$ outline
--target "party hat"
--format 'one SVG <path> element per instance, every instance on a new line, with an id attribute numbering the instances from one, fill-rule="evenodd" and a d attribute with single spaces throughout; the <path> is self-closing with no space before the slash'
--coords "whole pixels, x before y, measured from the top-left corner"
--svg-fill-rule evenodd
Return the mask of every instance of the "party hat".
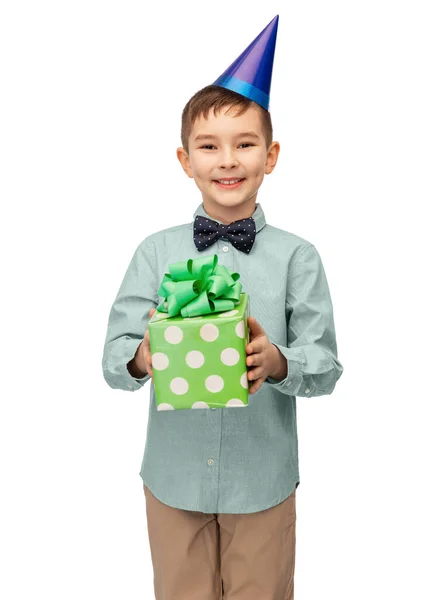
<path id="1" fill-rule="evenodd" d="M 270 97 L 270 91 L 279 15 L 276 15 L 272 20 L 230 66 L 213 84 L 236 92 L 252 100 L 268 110 Z"/>

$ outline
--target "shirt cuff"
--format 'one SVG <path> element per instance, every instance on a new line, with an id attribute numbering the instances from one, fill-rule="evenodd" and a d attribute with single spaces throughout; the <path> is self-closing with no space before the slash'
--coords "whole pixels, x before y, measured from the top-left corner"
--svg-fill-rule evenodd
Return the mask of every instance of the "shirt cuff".
<path id="1" fill-rule="evenodd" d="M 280 381 L 276 380 L 269 376 L 266 378 L 266 382 L 270 384 L 272 388 L 286 394 L 296 396 L 304 385 L 304 379 L 303 366 L 306 362 L 304 353 L 301 348 L 287 348 L 278 344 L 274 344 L 287 360 L 287 373 L 285 378 Z M 303 395 L 308 395 L 311 391 L 310 389 Z"/>
<path id="2" fill-rule="evenodd" d="M 117 364 L 114 364 L 106 369 L 105 378 L 109 385 L 114 388 L 129 391 L 135 391 L 139 389 L 150 379 L 150 375 L 146 374 L 143 378 L 138 379 L 133 377 L 128 370 L 127 365 L 134 356 L 141 341 L 134 339 L 127 339 L 124 344 L 121 352 L 117 357 Z"/>

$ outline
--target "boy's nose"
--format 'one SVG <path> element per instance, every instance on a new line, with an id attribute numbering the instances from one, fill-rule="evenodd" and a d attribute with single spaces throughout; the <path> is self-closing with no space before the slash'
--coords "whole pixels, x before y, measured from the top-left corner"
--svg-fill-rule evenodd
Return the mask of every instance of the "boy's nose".
<path id="1" fill-rule="evenodd" d="M 221 159 L 220 164 L 221 164 L 221 168 L 226 169 L 230 168 L 235 167 L 238 165 L 238 161 L 236 157 L 235 156 L 230 154 L 230 155 L 225 156 Z"/>

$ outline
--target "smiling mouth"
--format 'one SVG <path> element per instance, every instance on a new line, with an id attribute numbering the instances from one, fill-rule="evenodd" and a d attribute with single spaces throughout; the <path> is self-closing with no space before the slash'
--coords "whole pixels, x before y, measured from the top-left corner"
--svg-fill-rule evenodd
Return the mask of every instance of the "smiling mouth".
<path id="1" fill-rule="evenodd" d="M 213 180 L 215 184 L 221 188 L 233 189 L 240 186 L 245 179 L 246 178 L 235 178 L 237 179 L 229 180 Z"/>

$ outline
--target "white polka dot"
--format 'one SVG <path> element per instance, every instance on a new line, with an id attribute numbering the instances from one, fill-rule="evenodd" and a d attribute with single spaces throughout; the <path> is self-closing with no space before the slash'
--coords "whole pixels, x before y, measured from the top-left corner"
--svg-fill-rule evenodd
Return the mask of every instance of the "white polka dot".
<path id="1" fill-rule="evenodd" d="M 192 368 L 198 368 L 202 366 L 204 364 L 205 360 L 203 353 L 199 351 L 195 350 L 188 352 L 185 359 L 188 366 Z"/>
<path id="2" fill-rule="evenodd" d="M 245 334 L 244 325 L 244 321 L 242 320 L 236 325 L 235 330 L 235 332 L 237 336 L 243 339 Z"/>
<path id="3" fill-rule="evenodd" d="M 219 334 L 219 328 L 214 325 L 210 323 L 202 326 L 200 330 L 200 334 L 202 339 L 209 342 L 215 341 L 218 338 Z"/>
<path id="4" fill-rule="evenodd" d="M 245 371 L 241 377 L 240 380 L 240 384 L 241 384 L 243 388 L 247 389 L 248 388 L 248 384 L 247 371 Z"/>
<path id="5" fill-rule="evenodd" d="M 171 326 L 167 327 L 164 333 L 164 336 L 167 342 L 172 344 L 176 344 L 180 343 L 183 338 L 183 332 L 181 328 L 177 326 Z"/>
<path id="6" fill-rule="evenodd" d="M 171 404 L 167 403 L 162 403 L 157 406 L 157 410 L 160 411 L 171 410 L 175 410 L 173 406 Z"/>
<path id="7" fill-rule="evenodd" d="M 228 366 L 232 366 L 236 364 L 239 360 L 240 356 L 238 351 L 236 349 L 232 348 L 227 348 L 221 352 L 221 359 L 224 364 Z"/>
<path id="8" fill-rule="evenodd" d="M 210 408 L 208 404 L 205 402 L 201 401 L 197 401 L 190 407 L 193 409 L 203 409 Z"/>
<path id="9" fill-rule="evenodd" d="M 221 317 L 232 316 L 238 313 L 238 310 L 236 309 L 234 309 L 229 311 L 218 313 L 218 316 Z"/>
<path id="10" fill-rule="evenodd" d="M 246 406 L 243 402 L 242 400 L 235 398 L 231 399 L 226 403 L 227 408 L 228 407 L 244 407 Z"/>
<path id="11" fill-rule="evenodd" d="M 224 380 L 218 375 L 212 375 L 206 378 L 205 385 L 208 391 L 213 392 L 218 392 L 222 390 L 224 386 Z"/>
<path id="12" fill-rule="evenodd" d="M 185 394 L 188 390 L 189 386 L 187 380 L 181 377 L 175 377 L 170 383 L 170 388 L 173 393 L 177 395 L 181 395 Z"/>
<path id="13" fill-rule="evenodd" d="M 157 352 L 152 355 L 152 364 L 153 368 L 159 370 L 163 370 L 167 368 L 169 364 L 169 360 L 168 356 L 164 353 L 160 352 Z"/>
<path id="14" fill-rule="evenodd" d="M 192 317 L 184 317 L 183 320 L 201 320 L 204 318 L 201 316 L 196 316 Z"/>

